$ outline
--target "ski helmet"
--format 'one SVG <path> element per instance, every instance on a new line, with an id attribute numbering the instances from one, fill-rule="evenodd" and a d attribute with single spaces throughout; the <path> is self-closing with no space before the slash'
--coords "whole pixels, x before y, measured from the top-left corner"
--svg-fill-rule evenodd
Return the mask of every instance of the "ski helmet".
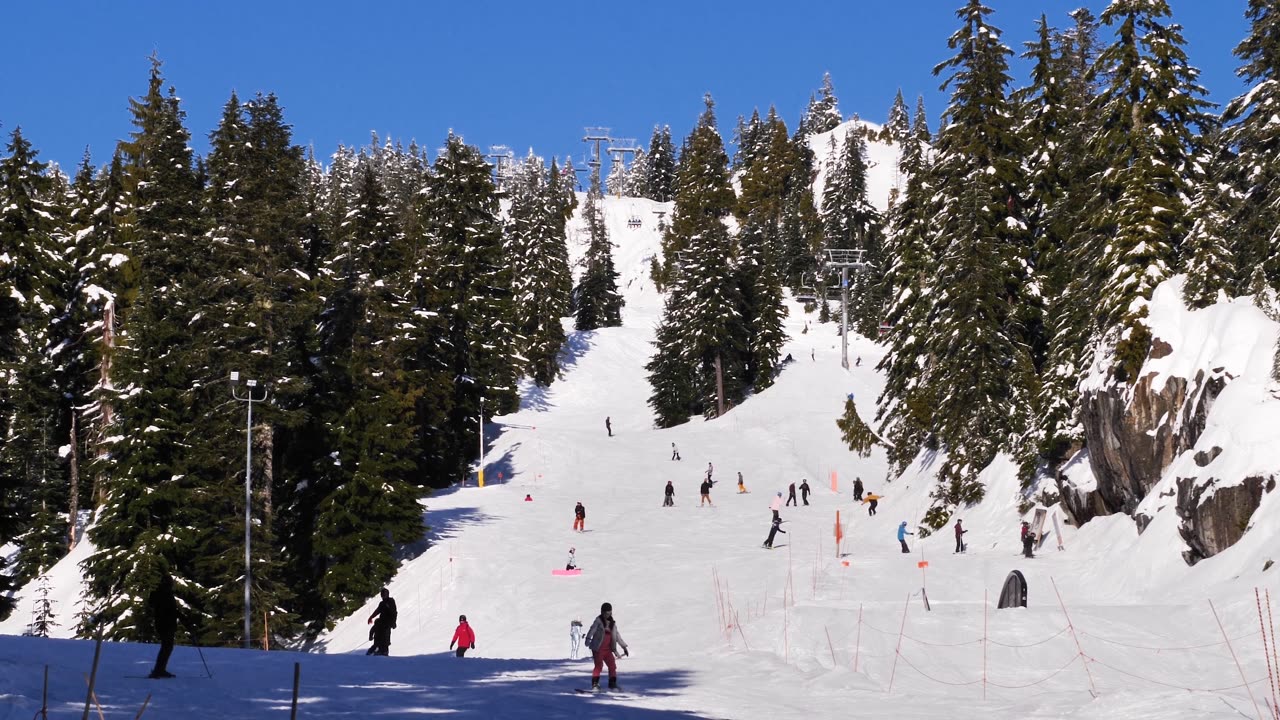
<path id="1" fill-rule="evenodd" d="M 608 602 L 604 602 L 601 607 L 601 613 L 610 612 L 612 611 L 612 605 Z"/>

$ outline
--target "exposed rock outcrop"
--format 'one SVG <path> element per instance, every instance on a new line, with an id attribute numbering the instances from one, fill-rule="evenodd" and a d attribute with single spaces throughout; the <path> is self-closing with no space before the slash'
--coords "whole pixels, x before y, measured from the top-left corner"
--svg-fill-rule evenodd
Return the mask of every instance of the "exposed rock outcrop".
<path id="1" fill-rule="evenodd" d="M 1177 514 L 1182 520 L 1180 532 L 1190 549 L 1183 552 L 1184 561 L 1192 565 L 1229 547 L 1239 540 L 1247 530 L 1249 520 L 1260 503 L 1264 492 L 1272 492 L 1276 486 L 1275 476 L 1259 477 L 1247 477 L 1242 484 L 1216 488 L 1214 480 L 1200 481 L 1195 478 L 1177 478 Z"/>

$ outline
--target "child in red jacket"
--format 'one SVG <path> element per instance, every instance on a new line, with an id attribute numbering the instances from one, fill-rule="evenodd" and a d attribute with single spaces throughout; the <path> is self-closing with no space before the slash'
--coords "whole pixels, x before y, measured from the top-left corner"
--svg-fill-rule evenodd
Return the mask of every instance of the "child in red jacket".
<path id="1" fill-rule="evenodd" d="M 456 657 L 464 657 L 466 650 L 475 648 L 475 635 L 468 623 L 465 615 L 461 615 L 459 619 L 459 624 L 449 646 L 452 650 L 457 643 Z"/>

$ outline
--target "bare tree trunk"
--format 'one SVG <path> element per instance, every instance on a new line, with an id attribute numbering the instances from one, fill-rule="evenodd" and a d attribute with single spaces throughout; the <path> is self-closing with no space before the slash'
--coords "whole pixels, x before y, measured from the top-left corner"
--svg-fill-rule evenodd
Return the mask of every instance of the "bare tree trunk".
<path id="1" fill-rule="evenodd" d="M 70 449 L 68 513 L 69 517 L 68 540 L 68 550 L 74 549 L 77 543 L 78 496 L 79 492 L 78 461 L 77 411 L 72 407 L 70 421 L 69 445 Z"/>
<path id="2" fill-rule="evenodd" d="M 115 310 L 113 301 L 107 301 L 103 311 L 103 327 L 98 400 L 100 408 L 100 413 L 96 435 L 97 444 L 94 455 L 101 461 L 107 454 L 104 441 L 115 417 L 109 391 L 112 387 L 111 372 L 114 343 Z M 99 472 L 95 474 L 93 492 L 96 507 L 102 505 L 107 497 L 104 479 Z"/>
<path id="3" fill-rule="evenodd" d="M 717 394 L 717 417 L 723 416 L 725 410 L 725 403 L 721 357 L 718 351 L 715 359 Z"/>

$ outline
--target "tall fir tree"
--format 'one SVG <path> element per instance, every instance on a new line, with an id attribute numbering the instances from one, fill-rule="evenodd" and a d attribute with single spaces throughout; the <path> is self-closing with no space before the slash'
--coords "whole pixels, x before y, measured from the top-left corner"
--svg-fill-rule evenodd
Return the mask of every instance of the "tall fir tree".
<path id="1" fill-rule="evenodd" d="M 588 233 L 588 245 L 583 261 L 584 269 L 575 293 L 575 330 L 586 331 L 621 325 L 621 312 L 624 302 L 617 288 L 618 275 L 613 260 L 612 246 L 604 216 L 604 203 L 598 167 L 593 170 L 590 187 L 587 193 L 583 208 L 583 217 Z"/>
<path id="2" fill-rule="evenodd" d="M 1203 177 L 1198 184 L 1188 210 L 1192 222 L 1187 236 L 1183 242 L 1186 277 L 1184 288 L 1184 300 L 1190 308 L 1203 308 L 1216 302 L 1221 294 L 1229 296 L 1244 294 L 1245 288 L 1236 285 L 1237 268 L 1232 245 L 1226 238 L 1226 231 L 1231 214 L 1242 198 L 1226 177 L 1233 167 L 1237 167 L 1238 158 L 1222 140 L 1222 132 L 1216 131 L 1205 137 L 1202 146 L 1203 157 L 1197 164 L 1203 168 Z"/>
<path id="3" fill-rule="evenodd" d="M 817 98 L 811 96 L 809 104 L 800 122 L 798 130 L 802 135 L 813 135 L 828 132 L 839 126 L 843 122 L 830 74 L 825 72 Z"/>
<path id="4" fill-rule="evenodd" d="M 910 112 L 905 102 L 901 89 L 899 88 L 889 111 L 882 133 L 882 140 L 898 145 L 901 145 L 909 139 L 911 132 L 911 119 Z"/>
<path id="5" fill-rule="evenodd" d="M 1106 165 L 1097 189 L 1097 221 L 1092 232 L 1106 239 L 1100 262 L 1105 278 L 1096 297 L 1095 332 L 1109 336 L 1116 345 L 1112 371 L 1116 380 L 1132 381 L 1148 352 L 1151 336 L 1146 320 L 1147 306 L 1155 286 L 1178 270 L 1178 245 L 1189 227 L 1187 204 L 1195 183 L 1192 161 L 1199 145 L 1198 134 L 1212 124 L 1198 79 L 1199 71 L 1188 64 L 1180 26 L 1169 21 L 1171 14 L 1166 0 L 1116 0 L 1099 17 L 1104 24 L 1116 28 L 1116 39 L 1099 54 L 1095 72 L 1106 80 L 1093 109 L 1102 130 L 1094 135 L 1091 151 Z"/>
<path id="6" fill-rule="evenodd" d="M 525 360 L 524 369 L 538 386 L 546 387 L 558 376 L 558 355 L 565 339 L 561 318 L 567 313 L 568 297 L 562 290 L 568 270 L 566 255 L 565 217 L 559 205 L 561 179 L 555 165 L 548 173 L 541 159 L 531 155 L 517 169 L 509 196 L 511 200 L 507 226 L 507 252 L 514 264 L 512 282 L 517 334 L 526 343 L 521 353 Z"/>
<path id="7" fill-rule="evenodd" d="M 647 192 L 644 197 L 661 202 L 668 202 L 674 198 L 674 187 L 678 162 L 669 126 L 664 126 L 660 129 L 655 127 L 650 143 L 647 155 Z"/>

